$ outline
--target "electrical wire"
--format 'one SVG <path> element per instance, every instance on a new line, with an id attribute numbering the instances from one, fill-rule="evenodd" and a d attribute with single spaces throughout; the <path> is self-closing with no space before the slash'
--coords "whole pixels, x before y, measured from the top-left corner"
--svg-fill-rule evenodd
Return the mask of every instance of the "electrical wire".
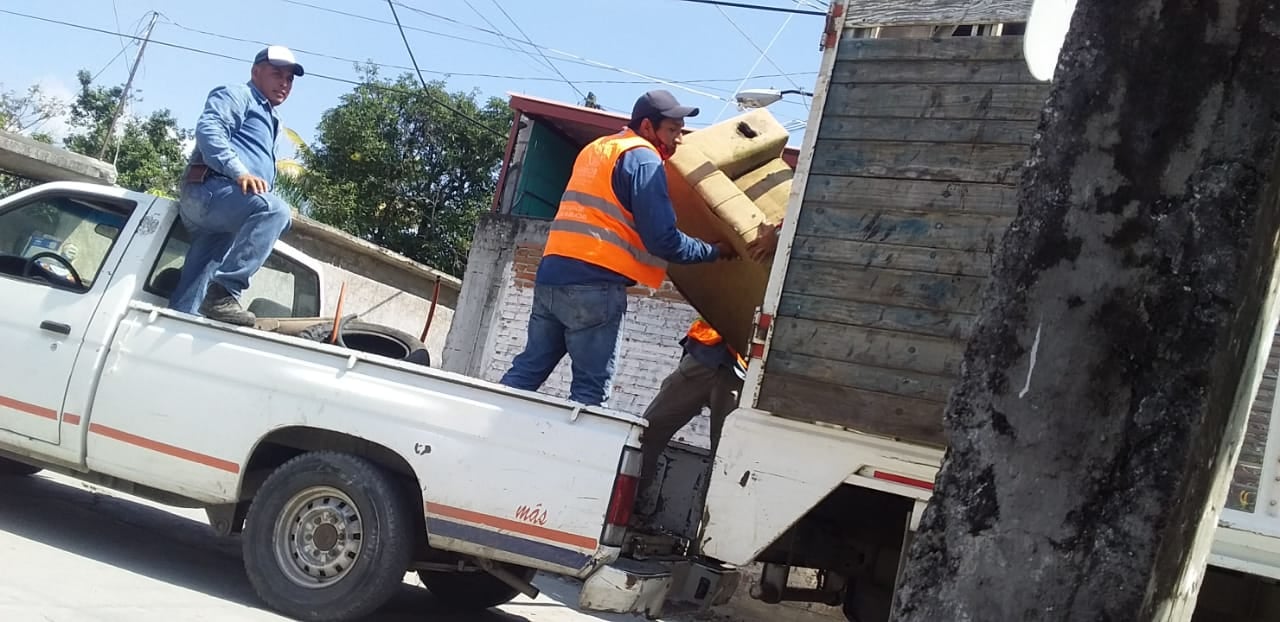
<path id="1" fill-rule="evenodd" d="M 540 47 L 534 46 L 538 53 L 557 74 L 586 102 L 587 96 L 581 89 L 566 77 L 545 54 Z M 519 33 L 527 40 L 532 41 L 517 21 L 512 18 L 498 0 L 490 0 L 498 9 L 516 28 Z M 531 47 L 534 44 L 530 43 Z"/>
<path id="2" fill-rule="evenodd" d="M 506 133 L 492 127 L 464 112 L 426 91 L 415 92 L 403 89 L 308 71 L 307 76 L 319 79 L 357 86 L 366 86 L 373 89 L 409 95 L 422 95 L 454 114 L 474 125 L 499 137 L 505 137 Z M 107 35 L 121 36 L 141 42 L 143 37 L 55 19 L 32 15 L 1 8 L 0 13 L 11 15 Z M 185 45 L 150 38 L 150 44 L 244 63 L 245 59 L 238 57 Z"/>
<path id="3" fill-rule="evenodd" d="M 718 11 L 731 25 L 762 57 L 766 61 L 777 71 L 782 72 L 783 70 L 777 64 L 768 54 L 767 50 L 760 48 L 753 39 L 728 13 L 724 8 L 716 7 Z M 803 88 L 795 79 L 790 76 L 785 76 L 790 84 L 797 89 L 803 90 Z M 785 29 L 792 16 L 788 16 L 787 20 L 780 29 Z M 797 0 L 798 7 L 800 0 Z"/>
<path id="4" fill-rule="evenodd" d="M 530 76 L 476 72 L 460 72 L 426 68 L 422 68 L 423 73 L 449 77 L 467 77 L 548 82 L 561 82 L 561 78 L 544 76 Z M 291 46 L 292 50 L 301 54 L 353 64 L 369 65 L 380 68 L 408 71 L 415 70 L 411 66 L 357 59 Z M 265 46 L 271 43 L 266 41 L 224 34 L 188 26 L 175 21 L 167 15 L 160 13 L 165 24 L 188 32 L 229 41 Z M 651 84 L 650 80 L 575 80 L 579 84 Z M 678 81 L 689 84 L 728 83 L 737 83 L 741 78 L 684 79 Z M 784 78 L 792 76 L 816 75 L 817 71 L 799 71 L 787 73 L 763 74 L 754 77 L 758 78 Z M 733 94 L 729 89 L 710 86 L 703 86 L 705 88 Z M 504 48 L 510 51 L 519 52 L 510 48 Z M 405 29 L 412 29 L 409 25 Z"/>
<path id="5" fill-rule="evenodd" d="M 806 10 L 795 8 L 777 7 L 737 2 L 731 2 L 720 0 L 678 0 L 685 2 L 704 4 L 728 7 L 794 14 L 794 15 L 827 16 L 827 11 L 822 11 Z"/>
<path id="6" fill-rule="evenodd" d="M 536 58 L 526 50 L 512 44 L 509 39 L 496 24 L 492 21 L 469 0 L 463 0 L 467 7 L 491 28 L 502 35 L 494 37 L 508 50 L 514 54 L 522 54 L 532 61 L 533 66 L 540 70 L 544 71 L 549 68 L 545 62 Z"/>
<path id="7" fill-rule="evenodd" d="M 572 62 L 630 75 L 668 86 L 672 88 L 724 102 L 730 99 L 692 87 L 678 81 L 649 75 L 636 71 L 585 58 L 578 55 L 551 47 L 538 45 L 529 41 L 511 37 L 506 37 L 514 41 L 571 59 L 569 60 L 560 59 L 560 62 Z M 278 0 L 286 3 L 372 22 L 393 25 L 395 23 L 349 12 L 312 4 L 298 0 Z M 465 41 L 487 47 L 502 48 L 499 45 L 459 36 L 415 27 L 410 25 L 403 28 L 452 39 Z M 505 36 L 495 32 L 449 18 L 444 18 L 469 28 L 497 36 Z"/>
<path id="8" fill-rule="evenodd" d="M 413 65 L 414 70 L 419 78 L 424 90 L 428 88 L 428 84 L 422 74 L 413 51 L 403 27 L 400 21 L 395 7 L 396 3 L 392 0 L 387 0 L 387 4 L 391 11 L 397 28 Z"/>
<path id="9" fill-rule="evenodd" d="M 740 92 L 745 85 L 749 81 L 762 60 L 766 58 L 769 51 L 777 41 L 794 16 L 795 15 L 788 15 L 766 47 L 762 50 L 760 55 L 752 65 L 747 74 L 735 89 L 735 93 Z M 716 117 L 716 122 L 720 119 L 728 109 L 729 102 L 726 102 Z"/>

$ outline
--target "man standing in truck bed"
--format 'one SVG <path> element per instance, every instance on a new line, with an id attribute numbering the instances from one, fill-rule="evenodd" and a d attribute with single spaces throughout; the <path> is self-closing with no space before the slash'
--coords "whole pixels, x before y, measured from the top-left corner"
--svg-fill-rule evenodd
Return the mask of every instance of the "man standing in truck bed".
<path id="1" fill-rule="evenodd" d="M 196 145 L 185 174 L 179 205 L 180 215 L 192 238 L 178 283 L 170 297 L 170 308 L 238 325 L 253 326 L 256 316 L 240 306 L 239 296 L 249 285 L 249 280 L 267 260 L 277 239 L 291 226 L 291 206 L 271 192 L 276 176 L 275 146 L 280 124 L 274 110 L 288 98 L 295 77 L 305 74 L 288 48 L 272 45 L 256 54 L 249 83 L 218 87 L 209 94 L 205 107 L 195 126 Z"/>
<path id="2" fill-rule="evenodd" d="M 709 243 L 686 235 L 676 228 L 663 162 L 674 154 L 681 141 L 685 118 L 698 115 L 699 109 L 682 105 L 666 90 L 654 90 L 637 99 L 627 129 L 592 142 L 579 154 L 552 227 L 536 277 L 526 347 L 500 382 L 525 391 L 539 388 L 567 352 L 572 362 L 571 400 L 590 405 L 604 404 L 608 396 L 615 367 L 621 324 L 627 305 L 626 288 L 636 283 L 659 289 L 665 277 L 667 262 L 690 264 L 733 258 L 733 247 L 726 243 Z"/>

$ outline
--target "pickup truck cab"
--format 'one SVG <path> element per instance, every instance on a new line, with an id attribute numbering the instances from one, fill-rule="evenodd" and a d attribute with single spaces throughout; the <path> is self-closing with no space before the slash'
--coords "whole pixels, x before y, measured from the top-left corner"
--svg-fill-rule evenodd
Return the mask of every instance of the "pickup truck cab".
<path id="1" fill-rule="evenodd" d="M 671 575 L 618 559 L 634 497 L 641 419 L 370 354 L 255 328 L 235 327 L 164 309 L 186 246 L 174 201 L 112 187 L 62 182 L 43 185 L 0 200 L 0 339 L 0 472 L 17 475 L 50 469 L 167 503 L 206 509 L 217 532 L 241 535 L 247 575 L 263 600 L 274 609 L 303 620 L 348 620 L 366 615 L 384 603 L 412 569 L 438 598 L 455 606 L 485 608 L 535 590 L 528 582 L 536 569 L 587 580 L 582 601 L 607 603 L 612 610 L 658 613 Z M 246 295 L 249 308 L 264 317 L 321 319 L 319 265 L 280 243 Z M 615 593 L 632 576 L 646 589 Z"/>

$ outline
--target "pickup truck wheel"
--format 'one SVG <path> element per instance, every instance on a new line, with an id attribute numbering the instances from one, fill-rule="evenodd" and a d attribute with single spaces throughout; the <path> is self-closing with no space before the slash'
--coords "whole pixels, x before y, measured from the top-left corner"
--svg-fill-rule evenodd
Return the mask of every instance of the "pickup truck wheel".
<path id="1" fill-rule="evenodd" d="M 388 601 L 402 584 L 415 549 L 413 512 L 394 476 L 362 457 L 332 452 L 312 452 L 293 459 L 272 472 L 250 504 L 242 541 L 246 573 L 259 596 L 272 608 L 306 622 L 322 622 L 357 619 L 369 615 Z"/>
<path id="2" fill-rule="evenodd" d="M 484 571 L 458 572 L 418 571 L 419 578 L 437 600 L 449 608 L 463 610 L 481 610 L 507 603 L 518 595 L 520 591 Z M 501 564 L 504 568 L 526 581 L 531 581 L 537 572 L 533 569 L 507 564 Z"/>
<path id="3" fill-rule="evenodd" d="M 14 460 L 4 458 L 0 458 L 0 476 L 28 476 L 36 474 L 43 470 L 42 468 Z"/>
<path id="4" fill-rule="evenodd" d="M 418 339 L 402 331 L 381 325 L 352 320 L 342 322 L 340 329 L 343 345 L 350 349 L 384 356 L 430 367 L 430 355 L 424 344 Z M 326 322 L 309 326 L 295 335 L 309 340 L 327 343 L 331 340 L 333 331 L 333 322 Z"/>

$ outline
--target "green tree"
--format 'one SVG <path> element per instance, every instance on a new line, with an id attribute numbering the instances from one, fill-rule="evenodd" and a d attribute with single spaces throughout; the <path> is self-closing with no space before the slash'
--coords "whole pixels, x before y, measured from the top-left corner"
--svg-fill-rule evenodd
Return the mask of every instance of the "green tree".
<path id="1" fill-rule="evenodd" d="M 362 83 L 340 99 L 340 104 L 323 114 L 314 146 L 301 152 L 306 171 L 290 183 L 300 183 L 311 202 L 310 215 L 362 238 L 452 274 L 462 274 L 477 218 L 491 202 L 512 114 L 503 101 L 494 97 L 480 103 L 474 93 L 448 92 L 442 82 L 429 83 L 424 89 L 409 73 L 392 80 L 379 77 L 373 68 L 366 68 Z"/>
<path id="2" fill-rule="evenodd" d="M 77 74 L 80 91 L 71 107 L 72 134 L 65 139 L 65 146 L 72 151 L 96 158 L 106 141 L 105 159 L 114 163 L 118 173 L 117 184 L 130 189 L 171 197 L 177 196 L 179 179 L 186 162 L 183 143 L 193 135 L 189 130 L 179 127 L 173 114 L 167 109 L 157 110 L 142 118 L 123 114 L 114 133 L 108 129 L 123 90 L 122 86 L 106 87 L 93 85 L 89 72 L 82 70 Z M 140 101 L 131 96 L 130 101 Z"/>

